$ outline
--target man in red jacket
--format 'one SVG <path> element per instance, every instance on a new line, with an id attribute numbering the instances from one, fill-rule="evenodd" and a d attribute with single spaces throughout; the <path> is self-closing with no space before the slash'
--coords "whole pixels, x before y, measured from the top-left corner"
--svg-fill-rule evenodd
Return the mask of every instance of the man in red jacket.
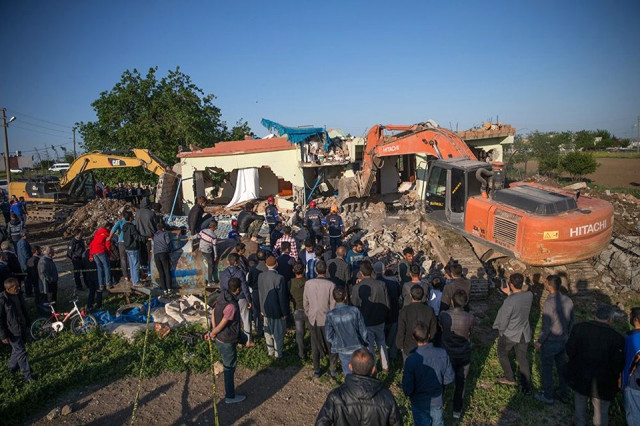
<path id="1" fill-rule="evenodd" d="M 106 224 L 101 228 L 97 230 L 89 246 L 89 251 L 90 259 L 95 260 L 98 278 L 99 291 L 103 291 L 106 286 L 112 287 L 110 269 L 109 255 L 111 248 L 111 241 L 109 238 L 111 228 L 113 224 L 110 222 L 106 222 Z"/>

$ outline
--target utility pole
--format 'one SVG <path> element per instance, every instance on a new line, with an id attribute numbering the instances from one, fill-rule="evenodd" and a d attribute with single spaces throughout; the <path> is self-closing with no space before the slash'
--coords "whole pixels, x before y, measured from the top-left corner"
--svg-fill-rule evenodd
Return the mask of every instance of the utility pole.
<path id="1" fill-rule="evenodd" d="M 74 161 L 77 157 L 76 152 L 76 137 L 75 139 L 76 133 L 76 129 L 77 128 L 73 127 L 73 153 Z"/>
<path id="2" fill-rule="evenodd" d="M 638 139 L 636 143 L 637 151 L 638 154 L 640 154 L 640 116 L 638 116 L 637 120 L 638 120 L 637 124 L 638 128 Z M 6 128 L 5 130 L 5 136 L 6 134 Z M 6 139 L 6 136 L 5 137 Z"/>
<path id="3" fill-rule="evenodd" d="M 9 153 L 8 142 L 8 135 L 7 130 L 8 124 L 6 118 L 6 108 L 2 108 L 2 119 L 4 134 L 4 152 L 5 168 L 7 184 L 7 190 L 9 189 L 10 179 Z"/>

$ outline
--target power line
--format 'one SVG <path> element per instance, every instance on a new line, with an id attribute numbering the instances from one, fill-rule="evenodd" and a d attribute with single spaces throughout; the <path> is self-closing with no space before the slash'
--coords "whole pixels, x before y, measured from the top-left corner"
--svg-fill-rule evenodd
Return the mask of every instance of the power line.
<path id="1" fill-rule="evenodd" d="M 60 124 L 58 123 L 43 119 L 24 113 L 10 108 L 6 108 L 10 111 L 21 117 L 24 116 L 24 117 L 28 117 L 35 120 L 58 126 L 70 129 L 72 128 L 72 126 Z"/>
<path id="2" fill-rule="evenodd" d="M 62 133 L 68 133 L 71 131 L 69 130 L 64 130 L 56 129 L 51 127 L 43 126 L 42 125 L 25 120 L 21 117 L 19 121 L 19 123 L 44 129 Z"/>
<path id="3" fill-rule="evenodd" d="M 57 138 L 66 139 L 72 140 L 71 139 L 73 138 L 69 137 L 66 137 L 62 135 L 54 134 L 38 130 L 20 126 L 14 123 L 16 122 L 12 123 L 12 127 L 15 127 L 24 130 L 41 134 Z"/>

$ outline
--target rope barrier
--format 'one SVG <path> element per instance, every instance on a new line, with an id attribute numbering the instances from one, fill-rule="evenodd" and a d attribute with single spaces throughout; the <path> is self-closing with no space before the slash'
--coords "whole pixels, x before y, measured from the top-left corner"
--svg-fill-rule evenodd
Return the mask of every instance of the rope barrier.
<path id="1" fill-rule="evenodd" d="M 145 358 L 148 339 L 149 331 L 151 305 L 152 299 L 151 293 L 149 294 L 147 314 L 145 335 L 141 360 L 140 369 L 136 394 L 134 399 L 134 403 L 130 423 L 130 425 L 133 426 L 135 422 L 135 419 L 138 406 L 141 389 L 143 375 L 143 371 Z"/>
<path id="2" fill-rule="evenodd" d="M 212 405 L 214 416 L 214 422 L 215 426 L 219 426 L 219 419 L 217 406 L 216 401 L 217 393 L 215 372 L 214 363 L 214 359 L 213 342 L 210 337 L 208 340 L 210 355 L 210 360 L 212 379 Z M 204 296 L 205 312 L 207 324 L 207 333 L 211 333 L 212 324 L 209 320 L 209 316 L 208 299 L 205 287 L 203 294 Z"/>

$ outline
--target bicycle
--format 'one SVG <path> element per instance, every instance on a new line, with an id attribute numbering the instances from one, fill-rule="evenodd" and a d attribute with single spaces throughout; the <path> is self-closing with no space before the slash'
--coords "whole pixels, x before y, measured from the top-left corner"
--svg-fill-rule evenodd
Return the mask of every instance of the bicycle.
<path id="1" fill-rule="evenodd" d="M 30 334 L 34 340 L 38 340 L 48 338 L 63 331 L 65 322 L 71 318 L 70 327 L 75 334 L 84 334 L 98 326 L 98 322 L 94 316 L 85 312 L 84 309 L 80 310 L 77 305 L 78 297 L 71 301 L 74 305 L 74 309 L 67 313 L 57 313 L 54 307 L 55 301 L 42 304 L 49 307 L 52 313 L 50 317 L 42 317 L 35 320 L 32 324 L 30 330 Z"/>

